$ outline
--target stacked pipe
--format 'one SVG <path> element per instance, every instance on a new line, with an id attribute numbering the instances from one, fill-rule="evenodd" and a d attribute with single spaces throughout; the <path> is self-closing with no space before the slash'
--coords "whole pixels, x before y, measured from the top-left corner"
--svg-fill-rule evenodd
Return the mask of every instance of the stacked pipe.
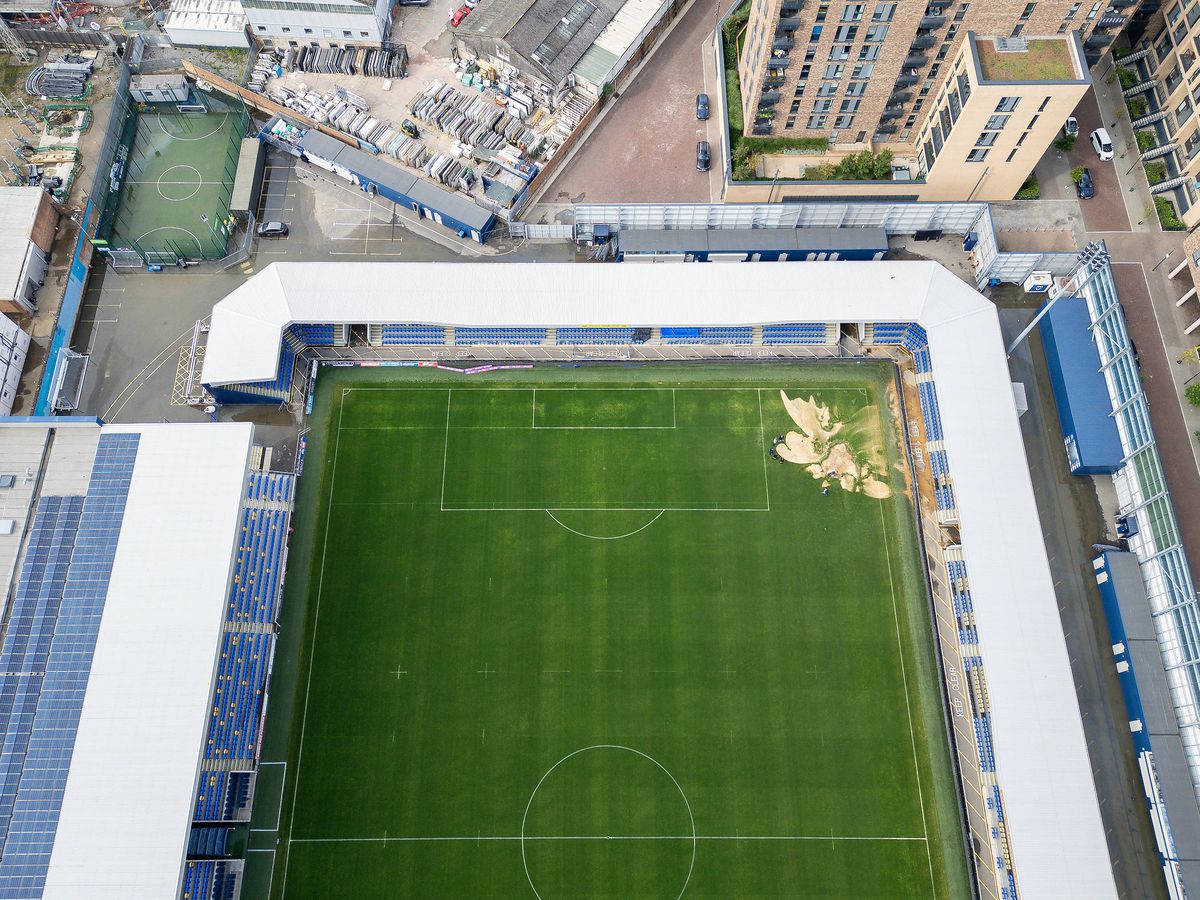
<path id="1" fill-rule="evenodd" d="M 74 69 L 56 71 L 49 65 L 35 67 L 26 79 L 25 90 L 29 96 L 62 97 L 79 97 L 84 95 L 86 91 L 87 71 Z"/>
<path id="2" fill-rule="evenodd" d="M 410 102 L 409 109 L 413 116 L 471 147 L 497 150 L 510 143 L 522 149 L 531 147 L 537 142 L 537 133 L 521 121 L 521 117 L 528 114 L 528 108 L 522 103 L 513 103 L 511 99 L 488 94 L 465 94 L 439 81 L 434 81 Z"/>
<path id="3" fill-rule="evenodd" d="M 394 45 L 390 48 L 349 48 L 301 47 L 284 55 L 283 59 L 289 70 L 325 74 L 364 75 L 377 77 L 394 78 L 404 77 L 407 73 L 408 54 L 405 45 Z"/>

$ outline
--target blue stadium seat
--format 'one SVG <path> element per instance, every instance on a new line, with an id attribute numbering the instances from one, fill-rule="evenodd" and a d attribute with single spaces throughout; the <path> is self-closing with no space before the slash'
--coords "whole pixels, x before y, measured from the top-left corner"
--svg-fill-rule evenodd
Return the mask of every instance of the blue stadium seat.
<path id="1" fill-rule="evenodd" d="M 762 340 L 764 344 L 826 344 L 828 331 L 826 323 L 808 322 L 806 323 L 792 323 L 764 326 L 762 332 Z"/>
<path id="2" fill-rule="evenodd" d="M 404 345 L 436 345 L 443 344 L 445 340 L 445 332 L 443 327 L 430 325 L 402 324 L 384 324 L 381 328 L 381 338 L 383 346 Z"/>
<path id="3" fill-rule="evenodd" d="M 753 340 L 753 329 L 748 326 L 735 327 L 668 328 L 663 328 L 660 333 L 663 343 L 668 344 L 750 344 Z"/>
<path id="4" fill-rule="evenodd" d="M 571 327 L 556 329 L 556 343 L 566 345 L 588 344 L 593 345 L 620 344 L 628 344 L 633 342 L 635 329 L 631 327 Z"/>
<path id="5" fill-rule="evenodd" d="M 457 327 L 455 331 L 455 345 L 475 345 L 540 344 L 546 340 L 546 328 L 522 328 L 510 327 L 488 328 L 471 328 Z"/>

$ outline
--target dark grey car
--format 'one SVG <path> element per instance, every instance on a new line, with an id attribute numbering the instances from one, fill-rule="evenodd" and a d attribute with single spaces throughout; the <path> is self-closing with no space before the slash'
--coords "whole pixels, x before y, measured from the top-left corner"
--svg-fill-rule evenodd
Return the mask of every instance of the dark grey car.
<path id="1" fill-rule="evenodd" d="M 696 169 L 703 172 L 709 171 L 711 163 L 709 141 L 698 141 L 696 152 Z"/>

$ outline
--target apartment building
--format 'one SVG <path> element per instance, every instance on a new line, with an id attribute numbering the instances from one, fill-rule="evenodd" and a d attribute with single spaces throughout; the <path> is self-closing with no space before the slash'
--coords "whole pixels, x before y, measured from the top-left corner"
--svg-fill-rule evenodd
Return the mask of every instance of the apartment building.
<path id="1" fill-rule="evenodd" d="M 1200 172 L 1200 124 L 1197 115 L 1200 99 L 1200 0 L 1179 0 L 1165 3 L 1148 21 L 1146 29 L 1129 54 L 1120 59 L 1122 83 L 1128 85 L 1124 93 L 1130 107 L 1131 123 L 1139 135 L 1153 135 L 1153 143 L 1144 137 L 1142 161 L 1162 163 L 1146 169 L 1151 175 L 1151 193 L 1171 201 L 1184 224 L 1190 227 L 1200 222 L 1200 204 L 1195 181 Z"/>
<path id="2" fill-rule="evenodd" d="M 241 0 L 251 34 L 264 46 L 296 47 L 306 45 L 337 47 L 377 46 L 388 40 L 396 9 L 396 0 Z"/>
<path id="3" fill-rule="evenodd" d="M 1120 11 L 1138 0 L 871 0 L 860 2 L 816 0 L 751 0 L 751 13 L 740 42 L 739 71 L 746 135 L 827 138 L 833 150 L 854 150 L 892 144 L 896 154 L 916 153 L 918 137 L 933 112 L 935 96 L 947 82 L 948 70 L 960 56 L 968 33 L 1005 38 L 1080 35 L 1086 65 L 1092 65 L 1128 20 Z"/>

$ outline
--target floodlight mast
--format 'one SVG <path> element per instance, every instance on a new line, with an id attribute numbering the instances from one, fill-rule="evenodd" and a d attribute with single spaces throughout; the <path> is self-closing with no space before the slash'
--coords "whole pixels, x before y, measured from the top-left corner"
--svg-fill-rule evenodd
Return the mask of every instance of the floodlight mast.
<path id="1" fill-rule="evenodd" d="M 1056 302 L 1063 296 L 1071 296 L 1077 294 L 1103 268 L 1107 267 L 1111 259 L 1103 241 L 1089 243 L 1080 254 L 1075 266 L 1064 283 L 1053 283 L 1048 293 L 1048 300 L 1029 324 L 1022 330 L 1008 347 L 1007 354 L 1009 358 Z"/>

